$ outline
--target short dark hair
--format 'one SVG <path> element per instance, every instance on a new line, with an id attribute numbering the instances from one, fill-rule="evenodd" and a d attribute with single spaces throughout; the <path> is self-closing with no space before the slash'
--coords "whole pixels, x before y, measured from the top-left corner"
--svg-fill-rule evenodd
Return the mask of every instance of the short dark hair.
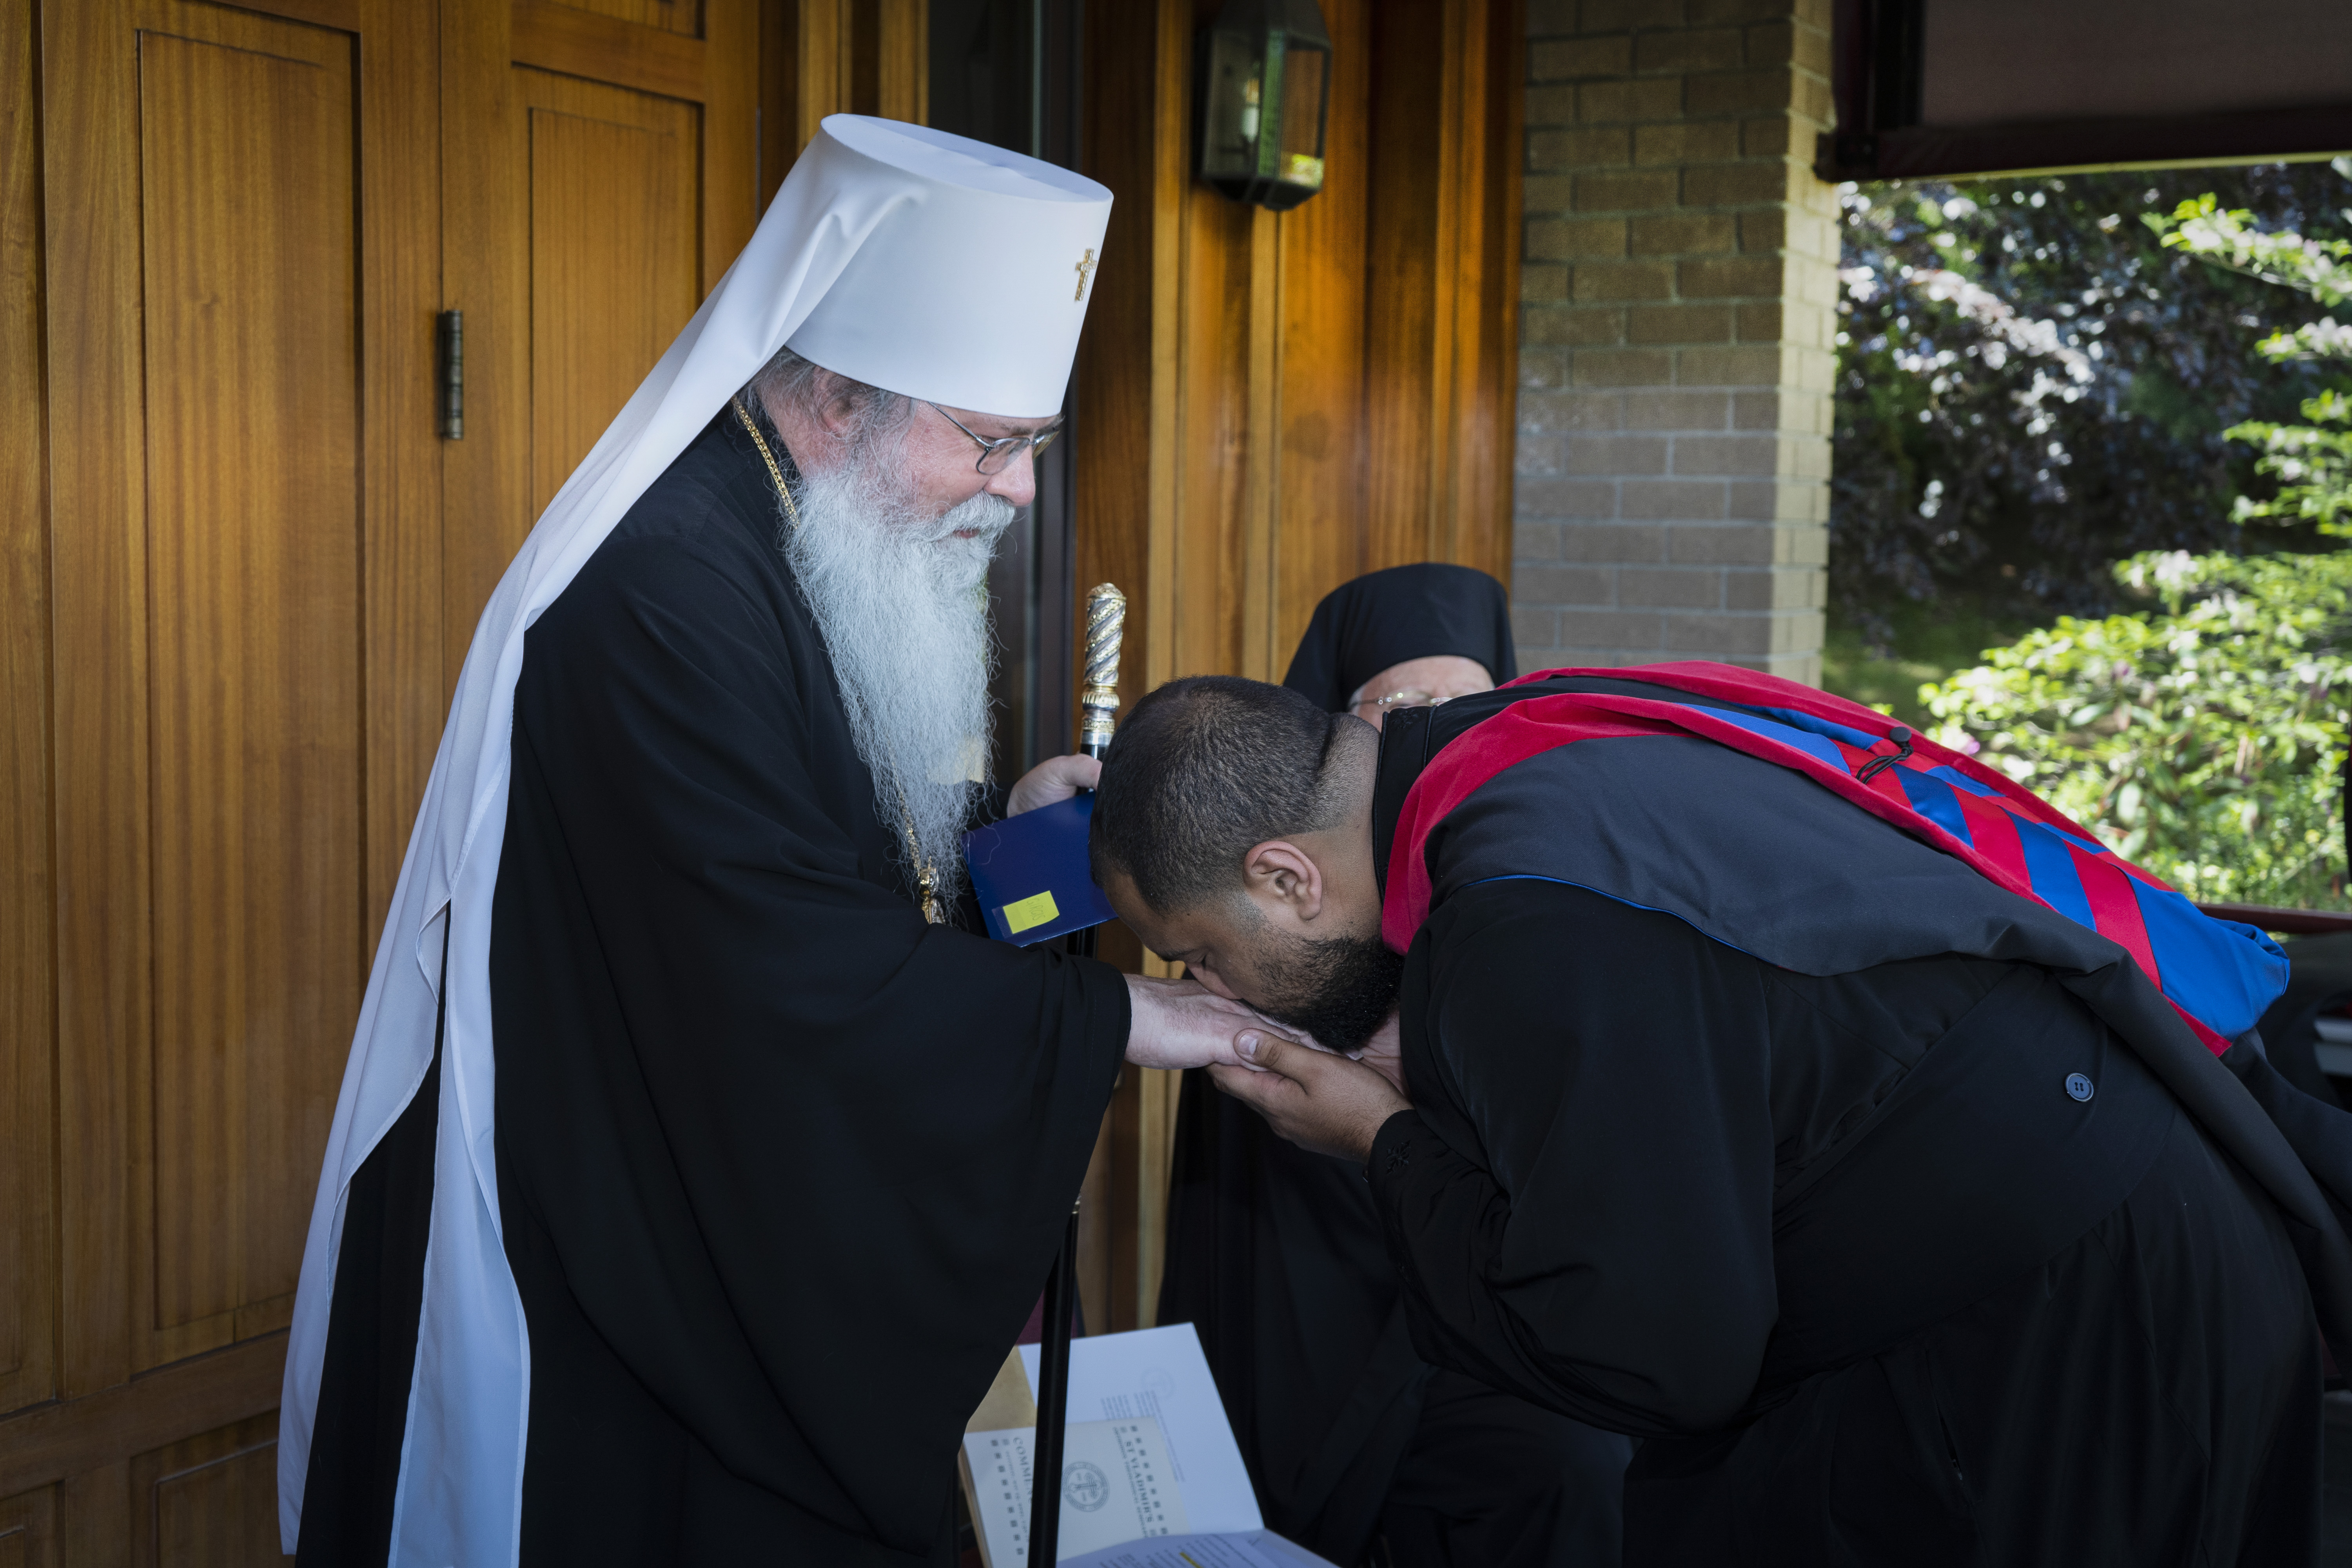
<path id="1" fill-rule="evenodd" d="M 1339 736 L 1355 719 L 1325 712 L 1307 698 L 1288 689 L 1234 677 L 1204 675 L 1171 681 L 1145 697 L 1122 722 L 1106 756 L 1092 813 L 1089 847 L 1098 882 L 1114 870 L 1128 875 L 1150 907 L 1162 911 L 1186 909 L 1240 887 L 1243 856 L 1259 842 L 1332 826 L 1347 805 L 1322 786 Z"/>

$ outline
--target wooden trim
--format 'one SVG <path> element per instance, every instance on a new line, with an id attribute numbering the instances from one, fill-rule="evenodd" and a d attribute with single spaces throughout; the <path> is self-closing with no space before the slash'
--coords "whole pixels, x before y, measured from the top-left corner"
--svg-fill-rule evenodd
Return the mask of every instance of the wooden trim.
<path id="1" fill-rule="evenodd" d="M 2176 166 L 2324 159 L 2352 146 L 2352 105 L 2341 103 L 2171 117 L 2063 121 L 1961 128 L 1915 125 L 1874 132 L 1823 133 L 1817 138 L 1814 172 L 1824 181 L 1998 177 L 2095 169 Z"/>
<path id="2" fill-rule="evenodd" d="M 1155 1327 L 1167 1247 L 1167 1224 L 1176 1118 L 1182 1077 L 1179 1071 L 1140 1068 L 1142 1080 L 1138 1096 L 1135 1184 L 1137 1306 L 1133 1327 Z"/>
<path id="3" fill-rule="evenodd" d="M 652 94 L 698 102 L 705 101 L 709 92 L 708 63 L 717 44 L 567 6 L 517 0 L 511 13 L 511 58 L 514 63 L 621 86 Z M 721 9 L 713 0 L 712 13 Z"/>
<path id="4" fill-rule="evenodd" d="M 797 10 L 794 97 L 796 132 L 793 147 L 794 156 L 813 140 L 826 115 L 851 110 L 854 75 L 854 35 L 850 0 L 798 0 Z"/>
<path id="5" fill-rule="evenodd" d="M 1149 1219 L 1136 1188 L 1140 1170 L 1142 1069 L 1130 1068 L 1124 1073 L 1113 1095 L 1108 1119 L 1107 1237 L 1106 1258 L 1108 1314 L 1099 1329 L 1091 1319 L 1087 1326 L 1094 1331 L 1122 1331 L 1145 1325 L 1156 1300 L 1141 1289 L 1144 1260 L 1151 1248 L 1145 1237 Z"/>
<path id="6" fill-rule="evenodd" d="M 1191 189 L 1189 150 L 1190 62 L 1193 6 L 1185 0 L 1159 0 L 1153 22 L 1148 141 L 1139 170 L 1150 202 L 1148 251 L 1135 259 L 1148 268 L 1149 395 L 1144 532 L 1146 636 L 1129 641 L 1143 659 L 1145 692 L 1177 674 L 1177 551 L 1181 487 L 1183 291 L 1182 266 Z M 1130 1184 L 1132 1242 L 1115 1250 L 1136 1297 L 1129 1327 L 1154 1326 L 1165 1257 L 1167 1206 L 1180 1074 L 1151 1069 L 1139 1071 L 1125 1171 Z M 1178 967 L 1146 952 L 1142 972 L 1162 978 L 1173 978 Z"/>
<path id="7" fill-rule="evenodd" d="M 1088 1332 L 1101 1332 L 1110 1326 L 1113 1148 L 1112 1110 L 1107 1107 L 1080 1189 L 1079 1227 L 1076 1268 L 1082 1321 Z M 1123 1080 L 1113 1088 L 1115 1096 Z"/>
<path id="8" fill-rule="evenodd" d="M 1457 561 L 1484 568 L 1509 587 L 1512 581 L 1525 163 L 1527 0 L 1490 0 L 1485 126 L 1488 142 L 1488 174 L 1479 196 L 1487 210 L 1486 241 L 1492 290 L 1481 321 L 1480 375 L 1475 392 L 1484 450 L 1474 457 L 1486 487 L 1475 512 L 1475 529 L 1458 547 Z"/>
<path id="9" fill-rule="evenodd" d="M 1441 7 L 1391 7 L 1378 12 L 1371 158 L 1378 175 L 1370 250 L 1373 280 L 1366 300 L 1366 416 L 1373 457 L 1367 480 L 1369 567 L 1428 559 L 1462 562 L 1508 580 L 1517 322 L 1517 216 L 1522 159 L 1516 155 L 1524 99 L 1517 74 L 1517 0 L 1449 0 Z"/>
<path id="10" fill-rule="evenodd" d="M 877 112 L 881 117 L 928 124 L 929 0 L 879 0 L 877 7 Z"/>
<path id="11" fill-rule="evenodd" d="M 0 407 L 0 1411 L 51 1397 L 56 1390 L 56 1210 L 51 1079 L 55 1026 L 50 665 L 48 457 L 41 345 L 44 284 L 40 242 L 40 144 L 32 0 L 0 0 L 0 384 L 14 390 Z"/>
<path id="12" fill-rule="evenodd" d="M 2252 925 L 2263 930 L 2294 935 L 2316 935 L 2352 931 L 2352 912 L 2314 910 L 2242 903 L 2200 902 L 2196 907 L 2212 918 Z"/>
<path id="13" fill-rule="evenodd" d="M 502 240 L 503 216 L 529 210 L 521 139 L 529 133 L 515 68 L 514 6 L 466 3 L 446 7 L 441 20 L 438 137 L 442 167 L 438 308 L 466 311 L 467 439 L 440 443 L 442 676 L 438 695 L 445 713 L 484 606 L 510 560 L 533 511 L 528 462 L 512 457 L 529 424 L 529 248 Z"/>
<path id="14" fill-rule="evenodd" d="M 408 19 L 415 0 L 365 0 L 359 104 L 361 138 L 362 355 L 363 565 L 368 576 L 363 651 L 366 696 L 363 949 L 353 957 L 362 976 L 369 972 L 437 749 L 456 666 L 444 667 L 442 462 L 444 452 L 434 415 L 435 341 L 428 324 L 441 305 L 443 195 L 438 28 Z"/>
<path id="15" fill-rule="evenodd" d="M 796 111 L 795 73 L 796 24 L 783 0 L 761 0 L 758 6 L 759 56 L 758 121 L 759 210 L 763 214 L 787 174 L 796 151 L 794 133 Z"/>
<path id="16" fill-rule="evenodd" d="M 356 33 L 362 29 L 362 0 L 236 0 L 239 8 L 341 32 Z"/>
<path id="17" fill-rule="evenodd" d="M 1441 466 L 1433 474 L 1433 557 L 1478 566 L 1508 584 L 1515 441 L 1520 197 L 1523 159 L 1512 151 L 1521 145 L 1525 83 L 1519 64 L 1523 0 L 1455 0 L 1447 43 L 1449 67 L 1447 186 L 1443 196 L 1453 239 L 1440 253 L 1459 258 L 1459 266 L 1440 271 L 1451 289 L 1451 320 L 1441 356 L 1444 405 L 1434 411 L 1446 440 Z"/>
<path id="18" fill-rule="evenodd" d="M 1387 261 L 1373 218 L 1384 174 L 1372 156 L 1374 83 L 1378 71 L 1379 8 L 1361 0 L 1336 0 L 1323 8 L 1333 45 L 1328 83 L 1327 180 L 1319 195 L 1278 216 L 1277 361 L 1271 388 L 1271 429 L 1251 440 L 1250 462 L 1265 466 L 1273 496 L 1271 574 L 1263 620 L 1247 633 L 1265 646 L 1244 656 L 1242 671 L 1265 679 L 1279 679 L 1317 602 L 1334 586 L 1372 567 L 1391 563 L 1372 548 L 1377 532 L 1368 503 L 1371 464 L 1409 468 L 1430 438 L 1426 413 L 1417 407 L 1402 438 L 1375 443 L 1370 437 L 1374 316 L 1370 307 Z M 1430 248 L 1425 229 L 1411 229 L 1425 257 Z M 1252 389 L 1251 429 L 1258 431 L 1257 393 Z M 1194 197 L 1204 204 L 1223 201 L 1204 189 Z M 1418 549 L 1394 558 L 1418 558 Z"/>
<path id="19" fill-rule="evenodd" d="M 701 285 L 704 295 L 715 288 L 751 237 L 763 205 L 759 184 L 759 99 L 761 59 L 754 0 L 706 0 L 703 22 L 708 39 L 702 115 Z"/>
<path id="20" fill-rule="evenodd" d="M 53 452 L 51 531 L 57 845 L 58 910 L 58 1127 L 69 1156 L 58 1163 L 61 1287 L 59 1393 L 70 1398 L 127 1382 L 133 1369 L 131 1297 L 131 1182 L 132 1062 L 142 1055 L 150 1016 L 151 933 L 142 911 L 150 884 L 148 733 L 142 682 L 146 619 L 145 500 L 141 465 L 121 457 L 146 448 L 136 304 L 142 292 L 138 243 L 135 51 L 121 46 L 136 26 L 129 0 L 86 0 L 43 9 L 45 189 L 48 271 L 76 284 L 47 300 L 49 430 L 101 434 L 112 460 L 89 460 L 69 442 Z"/>
<path id="21" fill-rule="evenodd" d="M 1372 167 L 1371 213 L 1366 247 L 1370 282 L 1364 296 L 1365 422 L 1368 437 L 1364 568 L 1381 568 L 1430 558 L 1433 537 L 1441 534 L 1434 487 L 1445 471 L 1451 411 L 1436 382 L 1441 329 L 1450 319 L 1442 236 L 1447 214 L 1443 175 L 1454 138 L 1444 109 L 1444 8 L 1432 5 L 1383 7 L 1373 15 L 1372 85 L 1367 152 Z"/>
<path id="22" fill-rule="evenodd" d="M 1182 262 L 1189 196 L 1188 110 L 1192 6 L 1183 0 L 1158 0 L 1144 187 L 1148 195 L 1149 254 L 1150 300 L 1148 353 L 1150 380 L 1145 531 L 1147 576 L 1144 691 L 1162 684 L 1177 674 L 1176 549 L 1181 491 Z"/>
<path id="23" fill-rule="evenodd" d="M 1429 351 L 1426 416 L 1433 435 L 1426 475 L 1426 515 L 1422 543 L 1425 559 L 1453 560 L 1460 533 L 1462 445 L 1475 411 L 1465 406 L 1465 358 L 1476 350 L 1475 325 L 1483 281 L 1475 211 L 1465 211 L 1465 195 L 1475 190 L 1485 151 L 1479 125 L 1466 115 L 1467 105 L 1478 100 L 1484 61 L 1465 48 L 1484 0 L 1444 0 L 1437 24 L 1437 131 L 1434 152 L 1432 336 Z"/>
<path id="24" fill-rule="evenodd" d="M 115 1464 L 190 1435 L 202 1433 L 274 1410 L 280 1400 L 287 1338 L 280 1332 L 149 1373 L 129 1382 L 68 1403 L 42 1405 L 0 1421 L 0 1497 L 10 1496 Z"/>
<path id="25" fill-rule="evenodd" d="M 1255 206 L 1249 212 L 1247 274 L 1248 293 L 1244 436 L 1246 453 L 1240 521 L 1241 563 L 1239 673 L 1265 682 L 1280 679 L 1275 621 L 1279 609 L 1277 588 L 1283 317 L 1281 216 Z"/>

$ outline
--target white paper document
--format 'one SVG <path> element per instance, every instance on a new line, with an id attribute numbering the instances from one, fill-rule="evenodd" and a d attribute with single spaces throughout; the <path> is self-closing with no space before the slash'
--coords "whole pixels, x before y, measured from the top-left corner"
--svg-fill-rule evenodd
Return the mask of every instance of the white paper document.
<path id="1" fill-rule="evenodd" d="M 1063 1559 L 1068 1568 L 1335 1568 L 1326 1560 L 1266 1531 L 1213 1534 L 1191 1534 L 1164 1537 L 1110 1547 L 1074 1559 Z"/>
<path id="2" fill-rule="evenodd" d="M 1158 1418 L 1070 1422 L 1066 1433 L 1057 1558 L 1064 1561 L 1102 1547 L 1185 1532 L 1187 1516 Z M 967 1432 L 963 1446 L 971 1478 L 971 1496 L 990 1564 L 1018 1568 L 1028 1562 L 1034 1429 Z"/>
<path id="3" fill-rule="evenodd" d="M 1079 1338 L 1072 1342 L 1067 1408 L 1073 1432 L 1080 1422 L 1157 1416 L 1189 1524 L 1178 1527 L 1209 1534 L 1263 1531 L 1264 1523 L 1247 1472 L 1194 1330 L 1189 1322 L 1153 1329 Z M 1026 1345 L 1020 1352 L 1033 1390 L 1038 1376 L 1038 1346 Z M 1005 1568 L 1005 1559 L 991 1557 L 995 1568 Z"/>

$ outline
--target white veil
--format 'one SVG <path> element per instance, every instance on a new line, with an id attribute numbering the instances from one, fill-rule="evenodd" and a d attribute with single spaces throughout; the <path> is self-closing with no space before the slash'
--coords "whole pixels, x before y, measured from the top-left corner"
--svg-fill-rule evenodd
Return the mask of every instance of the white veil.
<path id="1" fill-rule="evenodd" d="M 1016 401 L 1050 381 L 1055 411 L 1085 310 L 1060 306 L 1069 265 L 1099 246 L 1111 196 L 1098 184 L 1032 159 L 919 127 L 835 115 L 794 166 L 745 250 L 547 508 L 499 583 L 476 628 L 383 931 L 334 1115 L 302 1262 L 284 1381 L 278 1478 L 282 1547 L 297 1544 L 348 1189 L 355 1172 L 419 1089 L 432 1061 L 446 953 L 446 997 L 432 1205 L 416 1351 L 394 1516 L 392 1563 L 488 1565 L 517 1558 L 530 1354 L 521 1302 L 504 1256 L 498 1209 L 488 957 L 491 905 L 507 811 L 512 705 L 527 631 L 632 507 L 740 387 L 805 326 L 868 241 L 883 237 L 804 350 L 820 363 L 872 384 L 989 413 L 1034 414 Z M 887 326 L 872 321 L 873 273 L 893 289 L 924 288 L 924 300 L 898 299 Z M 945 226 L 959 239 L 928 279 L 908 259 L 938 253 Z M 973 255 L 975 242 L 1012 269 L 1003 276 Z M 993 308 L 973 332 L 973 300 Z M 947 323 L 963 330 L 942 346 L 935 335 Z"/>

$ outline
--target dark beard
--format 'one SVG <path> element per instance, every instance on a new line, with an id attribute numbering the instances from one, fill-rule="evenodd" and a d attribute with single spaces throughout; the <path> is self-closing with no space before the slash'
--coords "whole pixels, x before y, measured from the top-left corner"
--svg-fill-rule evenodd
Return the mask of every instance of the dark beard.
<path id="1" fill-rule="evenodd" d="M 1394 1009 L 1405 960 L 1376 938 L 1334 938 L 1317 940 L 1281 938 L 1278 956 L 1268 954 L 1261 963 L 1266 995 L 1246 999 L 1268 1018 L 1310 1034 L 1317 1044 L 1342 1055 L 1360 1051 Z"/>

